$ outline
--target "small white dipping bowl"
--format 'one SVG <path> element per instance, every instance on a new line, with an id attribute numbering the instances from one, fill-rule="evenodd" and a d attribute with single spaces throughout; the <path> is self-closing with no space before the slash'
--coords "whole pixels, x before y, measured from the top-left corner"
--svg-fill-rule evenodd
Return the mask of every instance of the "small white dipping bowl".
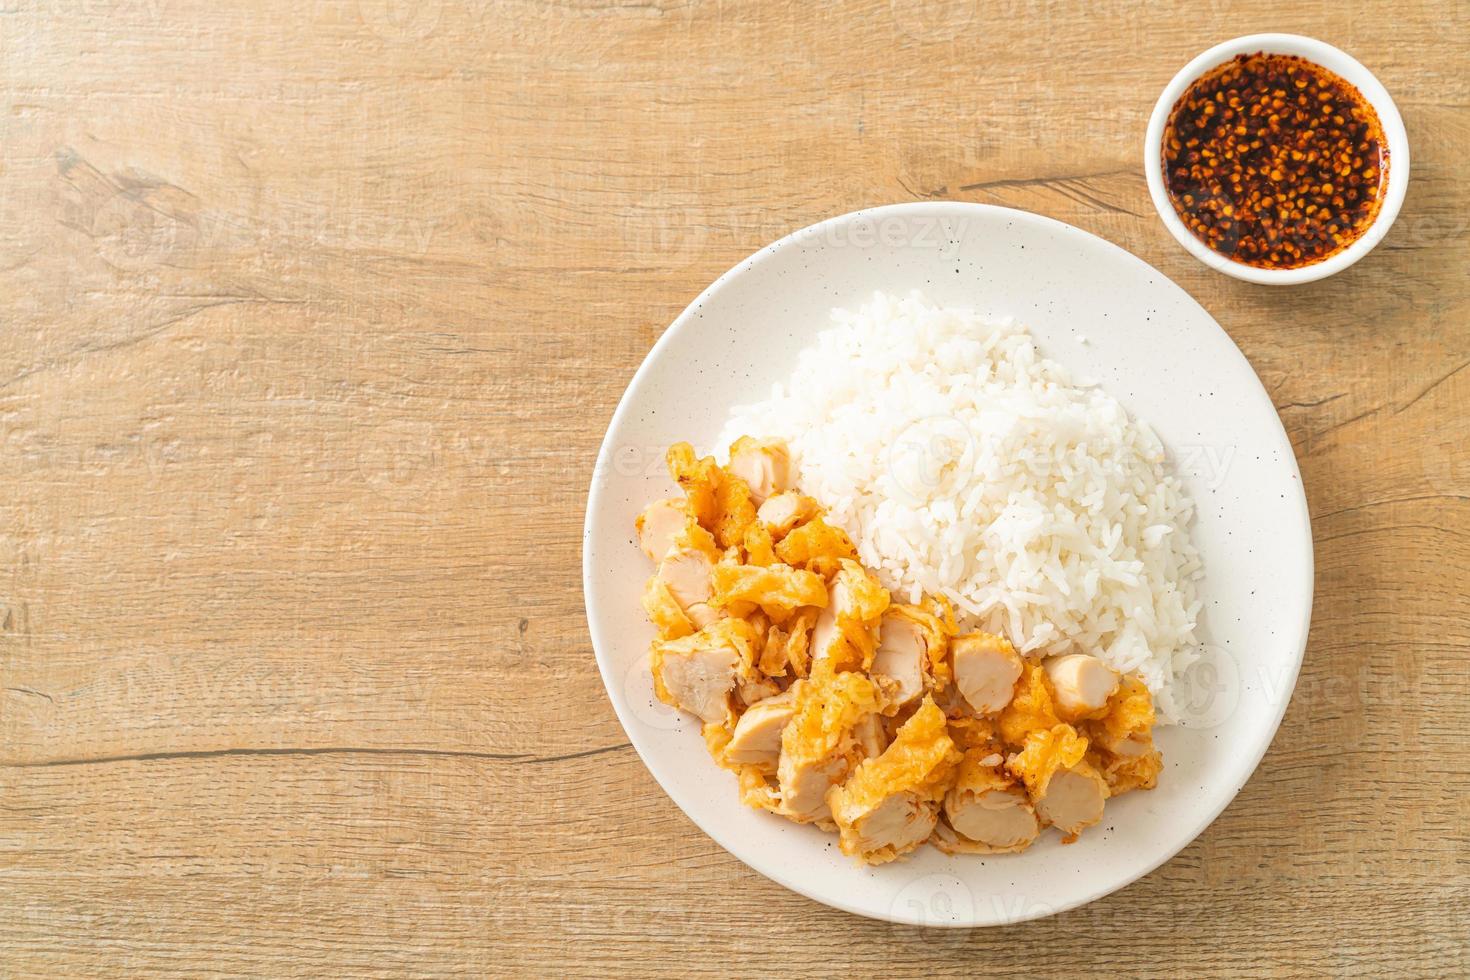
<path id="1" fill-rule="evenodd" d="M 1397 216 L 1406 193 L 1410 170 L 1410 150 L 1402 119 L 1388 91 L 1368 69 L 1346 53 L 1326 43 L 1300 35 L 1265 33 L 1240 37 L 1212 47 L 1188 63 L 1163 90 L 1150 117 L 1144 147 L 1145 171 L 1151 198 L 1166 227 L 1184 248 L 1207 266 L 1241 280 L 1270 285 L 1289 285 L 1319 280 L 1347 268 L 1369 253 L 1385 236 Z M 1261 53 L 1299 56 L 1337 74 L 1357 88 L 1378 114 L 1388 149 L 1387 189 L 1373 224 L 1351 245 L 1319 262 L 1293 269 L 1268 269 L 1245 265 L 1215 251 L 1191 233 L 1179 217 L 1166 192 L 1162 164 L 1162 136 L 1173 107 L 1185 90 L 1205 73 L 1241 54 Z"/>

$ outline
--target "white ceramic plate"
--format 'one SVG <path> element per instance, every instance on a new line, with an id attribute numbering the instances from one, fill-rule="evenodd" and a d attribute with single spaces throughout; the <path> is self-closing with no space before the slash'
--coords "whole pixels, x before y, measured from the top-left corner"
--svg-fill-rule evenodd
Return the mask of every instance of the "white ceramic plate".
<path id="1" fill-rule="evenodd" d="M 744 260 L 706 289 L 661 337 L 631 382 L 608 428 L 590 490 L 584 536 L 584 586 L 590 631 L 603 679 L 620 720 L 647 767 L 677 805 L 716 841 L 759 873 L 813 899 L 865 916 L 921 925 L 976 926 L 1022 921 L 1081 905 L 1132 882 L 1176 854 L 1215 818 L 1249 778 L 1275 733 L 1294 685 L 1307 637 L 1313 585 L 1312 546 L 1307 508 L 1294 455 L 1271 402 L 1246 360 L 1209 314 L 1181 289 L 1135 256 L 1079 229 L 1025 212 L 974 204 L 937 202 L 899 205 L 843 215 L 789 236 Z M 708 453 L 730 406 L 759 398 L 788 374 L 792 356 L 826 325 L 831 307 L 857 305 L 875 290 L 901 293 L 917 289 L 939 302 L 1014 317 L 1029 326 L 1044 354 L 1099 383 L 1161 434 L 1198 505 L 1193 535 L 1205 563 L 1203 630 L 1207 656 L 1184 678 L 1190 692 L 1189 725 L 1157 732 L 1166 765 L 1157 789 L 1109 801 L 1103 823 L 1065 847 L 1051 831 L 1022 855 L 950 857 L 926 846 L 904 862 L 865 867 L 838 853 L 835 837 L 738 804 L 734 777 L 709 761 L 696 722 L 658 703 L 651 689 L 646 653 L 653 634 L 638 601 L 650 565 L 635 545 L 633 520 L 649 500 L 674 494 L 662 460 L 668 444 L 686 439 Z"/>

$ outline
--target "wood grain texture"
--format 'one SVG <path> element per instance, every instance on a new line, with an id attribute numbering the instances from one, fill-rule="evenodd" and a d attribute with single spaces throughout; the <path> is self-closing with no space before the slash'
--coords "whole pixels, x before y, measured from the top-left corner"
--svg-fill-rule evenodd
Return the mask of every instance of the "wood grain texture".
<path id="1" fill-rule="evenodd" d="M 1470 7 L 1461 2 L 1044 3 L 529 0 L 196 4 L 165 0 L 41 4 L 23 0 L 0 11 L 0 975 L 230 974 L 820 975 L 1463 976 L 1470 972 L 1470 283 Z M 579 591 L 579 533 L 593 455 L 621 390 L 663 326 L 719 272 L 777 235 L 860 206 L 922 198 L 999 202 L 1068 220 L 1136 252 L 1198 297 L 1242 347 L 1272 394 L 1297 450 L 1314 517 L 1319 585 L 1306 667 L 1274 747 L 1236 801 L 1191 847 L 1141 882 L 1081 910 L 1007 930 L 927 934 L 828 911 L 755 875 L 704 836 L 664 797 L 627 745 L 595 672 Z M 1215 41 L 1258 30 L 1300 31 L 1339 44 L 1375 70 L 1400 103 L 1414 148 L 1413 182 L 1399 223 L 1379 250 L 1348 273 L 1315 285 L 1270 291 L 1217 276 L 1186 256 L 1151 213 L 1138 150 L 1153 98 L 1179 65 Z"/>

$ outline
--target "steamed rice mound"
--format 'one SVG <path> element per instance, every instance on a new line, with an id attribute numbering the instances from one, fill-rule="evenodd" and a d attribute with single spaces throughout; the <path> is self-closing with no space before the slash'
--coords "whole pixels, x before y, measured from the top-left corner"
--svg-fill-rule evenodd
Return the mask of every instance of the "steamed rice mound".
<path id="1" fill-rule="evenodd" d="M 1024 327 L 985 320 L 966 310 L 937 308 L 916 293 L 905 299 L 879 294 L 857 311 L 834 310 L 833 324 L 799 355 L 792 377 L 762 402 L 735 408 L 718 445 L 747 434 L 786 440 L 799 467 L 800 483 L 856 541 L 861 558 L 888 589 L 914 603 L 926 592 L 947 595 L 970 627 L 1007 635 L 1021 652 L 1034 656 L 1090 652 L 1121 673 L 1139 673 L 1155 696 L 1162 721 L 1176 718 L 1172 679 L 1194 656 L 1199 561 L 1186 529 L 1194 510 L 1153 431 L 1100 388 L 1075 383 L 1063 367 L 1041 356 Z"/>

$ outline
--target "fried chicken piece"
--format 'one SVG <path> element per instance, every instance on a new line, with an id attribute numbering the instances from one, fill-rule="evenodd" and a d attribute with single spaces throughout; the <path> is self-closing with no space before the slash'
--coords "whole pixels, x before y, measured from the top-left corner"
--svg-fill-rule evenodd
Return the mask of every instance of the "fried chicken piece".
<path id="1" fill-rule="evenodd" d="M 1123 756 L 1101 751 L 1088 753 L 1088 762 L 1100 773 L 1107 784 L 1109 797 L 1116 797 L 1136 789 L 1149 790 L 1154 789 L 1163 766 L 1161 753 L 1150 742 L 1147 749 L 1134 756 Z"/>
<path id="2" fill-rule="evenodd" d="M 944 787 L 961 755 L 948 735 L 945 716 L 928 697 L 916 712 L 899 728 L 895 740 L 880 755 L 862 761 L 844 784 L 831 790 L 828 801 L 840 835 L 839 844 L 844 853 L 872 864 L 886 863 L 916 848 L 929 837 L 935 826 Z"/>
<path id="3" fill-rule="evenodd" d="M 1097 658 L 1086 654 L 1070 654 L 1046 659 L 1042 664 L 1052 691 L 1057 714 L 1062 720 L 1071 722 L 1094 716 L 1105 708 L 1110 697 L 1117 691 L 1120 679 L 1118 674 L 1109 668 Z"/>
<path id="4" fill-rule="evenodd" d="M 724 746 L 722 758 L 726 764 L 755 766 L 763 772 L 775 774 L 781 750 L 782 733 L 794 714 L 796 706 L 794 693 L 789 691 L 769 697 L 751 706 L 739 719 L 728 743 Z"/>
<path id="5" fill-rule="evenodd" d="M 928 671 L 933 689 L 941 689 L 949 684 L 953 677 L 951 647 L 952 641 L 959 632 L 950 602 L 943 595 L 928 595 L 916 604 L 895 604 L 891 608 L 899 614 L 911 620 L 921 628 L 926 640 L 926 653 Z"/>
<path id="6" fill-rule="evenodd" d="M 1064 833 L 1063 843 L 1073 843 L 1083 830 L 1100 822 L 1109 793 L 1108 787 L 1103 777 L 1085 760 L 1072 767 L 1055 773 L 1049 782 L 1046 791 L 1035 803 L 1036 814 L 1046 823 L 1056 827 Z"/>
<path id="7" fill-rule="evenodd" d="M 1067 724 L 1063 723 L 1050 728 L 1032 731 L 1026 738 L 1023 749 L 1007 760 L 1007 770 L 1023 781 L 1037 814 L 1045 823 L 1056 826 L 1064 832 L 1068 843 L 1076 839 L 1081 830 L 1098 822 L 1101 818 L 1108 791 L 1107 783 L 1086 760 L 1088 741 Z"/>
<path id="8" fill-rule="evenodd" d="M 815 499 L 795 491 L 787 491 L 768 497 L 757 509 L 757 520 L 767 527 L 773 539 L 780 540 L 795 527 L 810 520 L 821 512 L 820 506 Z"/>
<path id="9" fill-rule="evenodd" d="M 805 607 L 797 611 L 785 624 L 771 626 L 767 632 L 766 640 L 760 656 L 760 670 L 769 677 L 778 678 L 790 675 L 798 678 L 808 676 L 810 660 L 809 647 L 812 630 L 820 610 L 813 607 Z"/>
<path id="10" fill-rule="evenodd" d="M 998 752 L 978 748 L 966 750 L 954 785 L 945 796 L 944 813 L 949 828 L 955 832 L 952 837 L 937 833 L 936 846 L 949 852 L 996 853 L 1020 851 L 1029 846 L 1039 834 L 1040 825 L 1024 789 L 1003 769 L 1004 757 Z"/>
<path id="11" fill-rule="evenodd" d="M 1084 724 L 1084 730 L 1089 736 L 1093 751 L 1089 753 L 1089 760 L 1109 784 L 1110 796 L 1117 796 L 1134 789 L 1153 789 L 1162 768 L 1162 757 L 1154 745 L 1152 734 L 1155 714 L 1150 693 L 1140 678 L 1132 675 L 1123 678 L 1101 717 Z"/>
<path id="12" fill-rule="evenodd" d="M 697 457 L 689 443 L 681 442 L 669 448 L 667 462 L 671 474 L 685 492 L 689 512 L 701 526 L 712 534 L 718 546 L 723 550 L 743 543 L 745 528 L 755 521 L 755 506 L 749 487 L 744 480 L 718 466 L 713 457 Z"/>
<path id="13" fill-rule="evenodd" d="M 739 438 L 732 444 L 727 471 L 743 480 L 748 487 L 754 503 L 759 506 L 772 496 L 789 489 L 792 484 L 792 464 L 788 448 L 782 442 L 758 440 L 747 436 Z"/>
<path id="14" fill-rule="evenodd" d="M 740 803 L 752 808 L 762 809 L 781 814 L 780 792 L 772 776 L 756 765 L 738 766 L 737 775 Z"/>
<path id="15" fill-rule="evenodd" d="M 697 523 L 688 508 L 687 500 L 664 499 L 651 504 L 636 518 L 635 525 L 641 550 L 653 561 L 658 562 L 674 547 L 680 535 L 685 533 L 691 524 Z"/>
<path id="16" fill-rule="evenodd" d="M 1151 732 L 1156 718 L 1150 692 L 1142 680 L 1135 675 L 1129 675 L 1120 680 L 1118 688 L 1108 700 L 1107 709 L 1100 717 L 1085 724 L 1085 728 L 1094 743 L 1118 755 L 1133 756 L 1143 754 L 1145 744 L 1151 745 Z"/>
<path id="17" fill-rule="evenodd" d="M 713 564 L 705 553 L 694 549 L 672 550 L 660 563 L 657 578 L 663 583 L 681 607 L 686 609 L 691 605 L 708 602 L 713 594 Z"/>
<path id="18" fill-rule="evenodd" d="M 656 577 L 695 627 L 702 628 L 720 618 L 718 612 L 709 604 L 713 594 L 714 565 L 704 551 L 691 548 L 674 548 L 661 561 Z"/>
<path id="19" fill-rule="evenodd" d="M 872 663 L 871 674 L 883 695 L 885 712 L 891 713 L 910 702 L 921 694 L 926 686 L 927 666 L 927 642 L 922 630 L 917 624 L 890 608 L 881 619 L 879 637 Z"/>
<path id="20" fill-rule="evenodd" d="M 666 461 L 670 474 L 685 494 L 689 512 L 695 520 L 707 529 L 713 526 L 719 511 L 716 495 L 716 489 L 724 477 L 713 457 L 697 457 L 691 445 L 686 442 L 679 442 L 670 447 L 666 455 Z"/>
<path id="21" fill-rule="evenodd" d="M 1011 702 L 1017 681 L 1022 673 L 1022 661 L 1008 640 L 1003 637 L 983 632 L 976 632 L 953 638 L 949 647 L 956 686 L 972 709 L 980 715 L 990 715 L 1002 710 Z"/>
<path id="22" fill-rule="evenodd" d="M 814 662 L 827 664 L 830 670 L 867 669 L 871 666 L 877 643 L 878 625 L 890 602 L 889 594 L 876 579 L 854 560 L 842 559 L 831 586 L 829 602 L 819 615 L 813 630 L 811 651 Z"/>
<path id="23" fill-rule="evenodd" d="M 709 723 L 721 722 L 729 712 L 729 696 L 734 690 L 738 654 L 731 648 L 723 646 L 696 646 L 680 647 L 666 646 L 661 652 L 655 675 L 660 699 Z M 670 643 L 680 643 L 692 639 L 692 635 Z"/>
<path id="24" fill-rule="evenodd" d="M 675 639 L 689 635 L 697 629 L 664 580 L 656 576 L 648 578 L 642 597 L 642 603 L 650 621 L 656 628 L 661 639 Z"/>
<path id="25" fill-rule="evenodd" d="M 885 691 L 885 713 L 889 714 L 910 703 L 925 690 L 941 690 L 948 684 L 950 672 L 949 644 L 956 631 L 952 612 L 944 599 L 930 599 L 920 604 L 892 604 L 882 616 L 876 649 L 871 666 L 871 673 Z"/>
<path id="26" fill-rule="evenodd" d="M 721 477 L 715 491 L 716 515 L 709 529 L 720 547 L 729 548 L 743 545 L 747 528 L 756 523 L 755 503 L 748 487 L 742 479 L 720 471 Z"/>
<path id="27" fill-rule="evenodd" d="M 830 821 L 830 813 L 826 800 L 829 788 L 845 779 L 852 767 L 864 757 L 865 749 L 855 733 L 863 719 L 877 711 L 877 698 L 872 683 L 860 673 L 844 672 L 801 680 L 795 687 L 795 713 L 783 730 L 777 771 L 782 813 L 799 823 Z"/>
<path id="28" fill-rule="evenodd" d="M 663 702 L 700 717 L 705 723 L 720 724 L 727 722 L 731 712 L 730 697 L 741 679 L 751 677 L 757 639 L 751 624 L 739 619 L 722 619 L 694 633 L 674 640 L 655 640 L 650 651 L 655 693 Z"/>
<path id="29" fill-rule="evenodd" d="M 1021 751 L 1011 756 L 1007 762 L 1006 768 L 1010 773 L 1023 781 L 1032 799 L 1037 800 L 1044 796 L 1050 780 L 1057 771 L 1069 768 L 1083 761 L 1089 743 L 1069 725 L 1060 723 L 1051 728 L 1034 730 L 1026 736 Z"/>

